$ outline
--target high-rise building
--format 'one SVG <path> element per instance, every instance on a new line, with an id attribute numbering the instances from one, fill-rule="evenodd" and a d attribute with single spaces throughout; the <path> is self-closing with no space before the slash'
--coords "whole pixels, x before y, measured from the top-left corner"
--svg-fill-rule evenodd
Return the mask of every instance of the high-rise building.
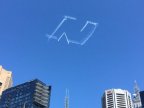
<path id="1" fill-rule="evenodd" d="M 141 104 L 141 108 L 144 108 L 144 91 L 142 91 L 140 92 Z"/>
<path id="2" fill-rule="evenodd" d="M 19 85 L 8 89 L 3 92 L 2 95 L 0 102 L 0 108 L 49 108 L 50 101 L 51 87 L 52 86 L 48 86 L 44 83 L 37 79 L 30 81 Z"/>
<path id="3" fill-rule="evenodd" d="M 8 71 L 2 68 L 4 67 L 0 66 L 0 94 L 1 96 L 2 92 L 8 88 L 12 87 L 12 72 Z"/>
<path id="4" fill-rule="evenodd" d="M 115 89 L 109 89 L 111 90 L 106 90 L 102 98 L 102 108 L 133 108 L 132 103 L 131 95 L 127 90 Z"/>
<path id="5" fill-rule="evenodd" d="M 140 94 L 140 90 L 138 86 L 136 80 L 134 83 L 134 92 L 132 102 L 133 100 L 133 107 L 136 108 L 141 108 L 142 105 L 141 100 Z"/>

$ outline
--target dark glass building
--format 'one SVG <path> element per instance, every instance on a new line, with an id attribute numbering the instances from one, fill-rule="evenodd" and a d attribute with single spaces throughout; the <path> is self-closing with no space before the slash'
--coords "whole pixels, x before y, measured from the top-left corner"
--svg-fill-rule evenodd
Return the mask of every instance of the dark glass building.
<path id="1" fill-rule="evenodd" d="M 37 79 L 30 81 L 19 85 L 8 89 L 3 92 L 2 95 L 0 102 L 0 108 L 49 108 L 50 101 L 51 87 L 52 86 L 48 86 L 39 80 Z"/>
<path id="2" fill-rule="evenodd" d="M 141 100 L 142 108 L 144 108 L 144 91 L 142 91 L 141 90 L 140 95 Z"/>

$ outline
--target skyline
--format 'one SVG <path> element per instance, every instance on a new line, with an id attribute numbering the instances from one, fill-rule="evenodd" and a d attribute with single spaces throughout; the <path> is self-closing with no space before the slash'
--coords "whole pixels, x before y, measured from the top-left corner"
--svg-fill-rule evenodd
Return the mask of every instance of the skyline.
<path id="1" fill-rule="evenodd" d="M 133 92 L 132 93 L 127 90 L 128 89 L 121 89 L 120 87 L 118 88 L 113 88 L 115 87 L 104 90 L 101 98 L 103 98 L 103 96 L 107 91 L 109 93 L 110 90 L 111 92 L 115 90 L 120 92 L 125 91 L 127 91 L 128 92 L 130 97 L 131 97 L 131 102 L 133 100 L 136 95 L 135 93 L 143 92 L 144 90 L 140 90 L 139 86 L 138 85 L 136 80 L 134 81 L 134 85 Z M 64 99 L 64 105 L 65 107 L 63 108 L 69 108 L 69 97 L 70 93 L 69 95 L 69 89 L 66 88 L 65 91 L 66 89 L 66 93 Z M 15 85 L 11 87 L 10 86 L 10 90 L 12 88 L 14 88 L 21 85 L 29 82 L 35 80 L 40 80 L 37 78 L 33 79 L 32 79 L 28 81 L 24 82 L 21 84 Z M 0 66 L 5 70 L 2 66 L 1 64 Z M 49 86 L 51 86 L 50 84 Z M 102 101 L 101 102 L 102 104 Z"/>
<path id="2" fill-rule="evenodd" d="M 65 89 L 69 87 L 70 93 L 70 108 L 101 108 L 101 97 L 104 91 L 105 90 L 111 88 L 118 88 L 125 89 L 132 93 L 133 91 L 134 81 L 136 79 L 141 90 L 144 90 L 144 79 L 143 81 L 144 66 L 144 16 L 143 12 L 144 8 L 144 0 L 84 0 L 86 1 L 78 0 L 69 0 L 71 1 L 63 0 L 22 0 L 1 0 L 0 4 L 0 65 L 3 65 L 4 68 L 13 72 L 13 78 L 15 86 L 28 80 L 38 78 L 47 84 L 51 84 L 54 89 L 52 89 L 51 108 L 64 108 Z M 87 20 L 100 23 L 91 37 L 84 46 L 74 44 L 68 45 L 64 38 L 58 42 L 54 40 L 47 41 L 46 33 L 51 34 L 56 27 L 61 21 L 64 15 L 73 16 L 78 19 L 76 24 L 71 22 L 72 26 L 66 26 L 66 31 L 70 39 L 79 40 L 81 39 L 81 35 L 76 35 L 80 30 Z"/>

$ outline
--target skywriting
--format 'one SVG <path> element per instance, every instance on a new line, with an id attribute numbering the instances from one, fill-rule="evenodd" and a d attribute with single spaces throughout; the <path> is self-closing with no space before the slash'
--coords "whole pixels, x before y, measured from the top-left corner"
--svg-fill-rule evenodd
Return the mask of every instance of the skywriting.
<path id="1" fill-rule="evenodd" d="M 63 19 L 52 33 L 53 34 L 48 35 L 50 34 L 46 34 L 46 35 L 48 38 L 49 39 L 53 39 L 58 41 L 58 42 L 64 37 L 65 38 L 67 43 L 70 44 L 70 43 L 80 45 L 84 45 L 91 37 L 94 33 L 97 27 L 98 23 L 90 21 L 87 20 L 83 27 L 80 29 L 80 33 L 84 32 L 87 28 L 89 28 L 89 26 L 91 26 L 90 30 L 87 32 L 89 33 L 84 36 L 86 37 L 83 37 L 80 41 L 76 40 L 74 40 L 70 39 L 66 32 L 67 31 L 65 31 L 58 35 L 55 35 L 59 29 L 63 27 L 63 25 L 66 21 L 70 21 L 71 20 L 75 21 L 78 20 L 74 17 L 68 16 L 64 16 L 64 18 Z"/>

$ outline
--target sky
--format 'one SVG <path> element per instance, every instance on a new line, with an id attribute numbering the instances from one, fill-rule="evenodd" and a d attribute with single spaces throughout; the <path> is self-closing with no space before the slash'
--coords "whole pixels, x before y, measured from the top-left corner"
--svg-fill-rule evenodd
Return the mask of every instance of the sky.
<path id="1" fill-rule="evenodd" d="M 64 108 L 64 100 L 66 87 L 70 92 L 70 108 L 101 108 L 101 98 L 105 89 L 118 88 L 125 89 L 133 93 L 134 80 L 136 79 L 141 90 L 144 90 L 144 80 L 143 78 L 144 72 L 144 1 L 143 0 L 0 0 L 0 63 L 5 69 L 13 72 L 14 86 L 33 79 L 38 78 L 47 84 L 52 86 L 52 90 L 50 108 Z M 70 44 L 68 45 L 65 39 L 61 39 L 59 42 L 53 39 L 48 39 L 45 34 L 51 34 L 64 17 L 66 15 L 77 18 L 76 24 L 69 25 L 68 33 L 71 38 L 78 39 L 79 35 L 72 30 L 78 30 L 88 20 L 98 23 L 96 30 L 92 36 L 83 46 L 74 44 Z M 67 27 L 62 29 L 67 29 Z"/>

